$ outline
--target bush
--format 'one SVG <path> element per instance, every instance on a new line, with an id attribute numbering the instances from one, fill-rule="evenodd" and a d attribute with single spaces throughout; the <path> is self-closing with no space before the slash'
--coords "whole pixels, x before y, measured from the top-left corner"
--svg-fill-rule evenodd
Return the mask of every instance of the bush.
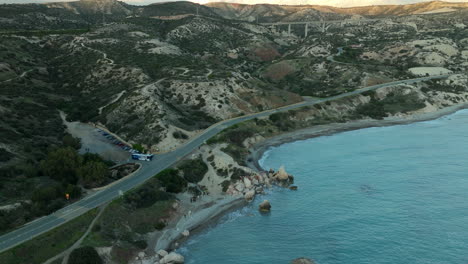
<path id="1" fill-rule="evenodd" d="M 144 240 L 137 240 L 139 241 L 134 241 L 132 244 L 136 246 L 138 248 L 143 250 L 146 249 L 146 248 L 148 245 L 146 241 Z"/>
<path id="2" fill-rule="evenodd" d="M 163 222 L 161 221 L 158 221 L 158 222 L 154 224 L 154 228 L 157 230 L 161 230 L 165 228 L 166 226 L 167 225 Z"/>
<path id="3" fill-rule="evenodd" d="M 87 246 L 86 247 L 82 247 L 74 250 L 70 253 L 68 264 L 102 264 L 103 262 L 97 252 L 93 247 Z"/>
<path id="4" fill-rule="evenodd" d="M 71 147 L 77 150 L 79 150 L 81 147 L 81 140 L 70 135 L 71 134 L 66 134 L 62 139 L 63 145 L 66 147 Z"/>
<path id="5" fill-rule="evenodd" d="M 177 193 L 184 191 L 184 190 L 187 186 L 187 181 L 178 175 L 178 170 L 174 169 L 167 169 L 162 171 L 155 176 L 166 189 L 168 192 Z"/>
<path id="6" fill-rule="evenodd" d="M 189 182 L 193 183 L 197 183 L 201 181 L 208 170 L 208 167 L 201 158 L 196 159 L 184 161 L 178 168 L 179 169 L 183 172 L 184 178 Z"/>
<path id="7" fill-rule="evenodd" d="M 60 196 L 60 194 L 57 189 L 53 186 L 47 186 L 49 187 L 45 187 L 37 189 L 33 192 L 31 200 L 34 202 L 38 202 L 42 203 L 43 202 L 49 202 L 55 199 Z"/>
<path id="8" fill-rule="evenodd" d="M 230 184 L 230 181 L 228 180 L 223 181 L 221 184 L 223 193 L 224 192 L 226 192 Z"/>
<path id="9" fill-rule="evenodd" d="M 9 161 L 14 155 L 6 150 L 2 148 L 0 148 L 0 162 L 2 162 Z"/>
<path id="10" fill-rule="evenodd" d="M 145 186 L 129 193 L 125 194 L 124 199 L 125 203 L 129 204 L 136 208 L 144 208 L 148 207 L 152 205 L 158 201 L 163 201 L 172 199 L 174 197 L 168 193 L 163 191 L 157 190 L 153 187 L 149 186 Z"/>
<path id="11" fill-rule="evenodd" d="M 180 131 L 176 131 L 173 133 L 173 137 L 177 139 L 188 139 L 188 136 L 184 133 Z"/>
<path id="12" fill-rule="evenodd" d="M 146 152 L 145 151 L 144 147 L 140 144 L 134 144 L 133 143 L 132 148 L 142 153 Z"/>

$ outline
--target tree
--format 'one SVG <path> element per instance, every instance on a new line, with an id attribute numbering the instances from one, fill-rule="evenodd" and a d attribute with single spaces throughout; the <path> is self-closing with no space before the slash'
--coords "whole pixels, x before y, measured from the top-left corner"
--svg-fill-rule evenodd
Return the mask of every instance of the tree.
<path id="1" fill-rule="evenodd" d="M 71 134 L 67 134 L 63 137 L 62 141 L 64 146 L 71 147 L 77 150 L 81 148 L 81 140 L 70 135 Z"/>
<path id="2" fill-rule="evenodd" d="M 45 160 L 41 162 L 41 168 L 44 173 L 48 176 L 59 181 L 73 184 L 77 182 L 76 170 L 80 167 L 81 162 L 81 158 L 78 154 L 73 148 L 69 147 L 60 148 L 50 152 Z"/>
<path id="3" fill-rule="evenodd" d="M 96 250 L 93 247 L 87 246 L 73 250 L 71 253 L 69 257 L 68 264 L 102 264 L 103 262 Z"/>
<path id="4" fill-rule="evenodd" d="M 109 171 L 107 167 L 104 163 L 95 161 L 90 161 L 86 163 L 83 166 L 78 169 L 78 176 L 81 183 L 86 187 L 96 187 L 103 183 L 105 180 L 109 175 Z"/>

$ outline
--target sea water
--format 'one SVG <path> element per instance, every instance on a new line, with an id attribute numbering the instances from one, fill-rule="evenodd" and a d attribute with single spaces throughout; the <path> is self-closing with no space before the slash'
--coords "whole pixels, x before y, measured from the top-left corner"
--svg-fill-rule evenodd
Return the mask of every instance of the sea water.
<path id="1" fill-rule="evenodd" d="M 289 143 L 269 149 L 259 162 L 264 169 L 277 169 L 283 164 L 289 173 L 295 175 L 295 184 L 299 187 L 297 191 L 274 188 L 265 195 L 259 197 L 249 206 L 226 216 L 217 226 L 191 238 L 179 250 L 186 258 L 186 263 L 201 263 L 206 264 L 289 263 L 292 259 L 305 256 L 320 264 L 427 264 L 468 264 L 468 110 L 463 111 L 431 121 L 395 126 L 363 129 Z M 258 212 L 258 204 L 264 199 L 269 199 L 272 205 L 271 214 L 263 215 Z"/>

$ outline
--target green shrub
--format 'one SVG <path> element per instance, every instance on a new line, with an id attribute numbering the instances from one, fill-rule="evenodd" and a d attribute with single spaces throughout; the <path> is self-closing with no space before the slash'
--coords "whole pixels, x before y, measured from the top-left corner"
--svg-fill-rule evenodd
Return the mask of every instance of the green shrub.
<path id="1" fill-rule="evenodd" d="M 134 241 L 132 244 L 138 248 L 143 250 L 147 248 L 148 245 L 146 241 L 144 240 L 137 240 L 139 241 Z"/>
<path id="2" fill-rule="evenodd" d="M 158 221 L 158 222 L 154 224 L 154 228 L 157 230 L 161 230 L 165 228 L 166 226 L 167 225 L 163 222 L 161 221 Z"/>
<path id="3" fill-rule="evenodd" d="M 221 184 L 223 193 L 224 192 L 226 192 L 230 184 L 230 181 L 228 180 L 223 181 Z"/>
<path id="4" fill-rule="evenodd" d="M 89 246 L 85 246 L 74 250 L 70 253 L 68 264 L 101 264 L 104 262 L 103 261 L 100 257 L 97 252 L 94 248 Z"/>
<path id="5" fill-rule="evenodd" d="M 193 183 L 197 183 L 201 181 L 208 170 L 208 167 L 201 158 L 196 158 L 198 159 L 184 161 L 178 168 L 178 169 L 182 171 L 185 179 L 189 182 Z"/>
<path id="6" fill-rule="evenodd" d="M 134 144 L 133 143 L 132 148 L 142 153 L 146 152 L 145 151 L 144 147 L 140 144 Z"/>
<path id="7" fill-rule="evenodd" d="M 173 198 L 173 196 L 166 192 L 158 190 L 151 186 L 145 186 L 133 191 L 129 192 L 124 195 L 124 199 L 125 203 L 130 205 L 136 208 L 144 208 L 149 207 L 158 201 L 163 201 L 168 200 Z"/>
<path id="8" fill-rule="evenodd" d="M 70 135 L 71 134 L 67 134 L 62 138 L 62 142 L 65 147 L 71 147 L 77 150 L 79 150 L 81 147 L 81 140 Z"/>
<path id="9" fill-rule="evenodd" d="M 187 181 L 183 178 L 178 175 L 178 170 L 170 168 L 162 171 L 155 176 L 160 182 L 162 186 L 166 187 L 167 192 L 178 193 L 184 191 L 187 186 Z"/>

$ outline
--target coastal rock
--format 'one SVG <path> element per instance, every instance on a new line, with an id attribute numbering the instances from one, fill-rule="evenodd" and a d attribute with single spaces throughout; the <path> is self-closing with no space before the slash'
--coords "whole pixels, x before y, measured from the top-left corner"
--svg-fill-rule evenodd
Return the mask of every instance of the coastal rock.
<path id="1" fill-rule="evenodd" d="M 262 212 L 269 212 L 271 209 L 271 205 L 269 201 L 268 200 L 264 200 L 259 206 L 259 210 Z"/>
<path id="2" fill-rule="evenodd" d="M 157 255 L 161 256 L 160 257 L 160 258 L 164 258 L 167 254 L 168 256 L 168 252 L 162 249 L 157 251 Z"/>
<path id="3" fill-rule="evenodd" d="M 177 253 L 173 252 L 171 252 L 162 259 L 160 261 L 161 264 L 183 264 L 184 262 L 185 261 L 183 256 Z"/>
<path id="4" fill-rule="evenodd" d="M 237 185 L 236 183 L 235 189 L 240 192 L 243 192 L 245 188 L 244 184 L 242 183 L 238 183 Z"/>
<path id="5" fill-rule="evenodd" d="M 278 171 L 275 175 L 275 177 L 277 180 L 284 181 L 289 179 L 289 175 L 286 171 L 284 167 L 285 166 L 281 166 Z"/>
<path id="6" fill-rule="evenodd" d="M 244 196 L 244 197 L 247 201 L 251 201 L 255 196 L 255 191 L 253 190 L 251 190 L 247 192 Z"/>
<path id="7" fill-rule="evenodd" d="M 316 263 L 312 260 L 307 258 L 302 257 L 300 258 L 295 259 L 290 262 L 292 264 L 314 264 Z"/>
<path id="8" fill-rule="evenodd" d="M 267 188 L 271 188 L 271 183 L 269 178 L 265 178 L 265 184 Z"/>
<path id="9" fill-rule="evenodd" d="M 264 194 L 265 193 L 263 187 L 258 187 L 256 188 L 255 189 L 255 193 L 258 194 Z"/>
<path id="10" fill-rule="evenodd" d="M 146 256 L 145 252 L 139 252 L 138 254 L 138 258 L 141 259 L 142 259 Z"/>
<path id="11" fill-rule="evenodd" d="M 187 237 L 191 234 L 190 233 L 189 230 L 185 230 L 182 232 L 182 236 Z"/>
<path id="12" fill-rule="evenodd" d="M 249 189 L 252 185 L 252 183 L 249 178 L 245 177 L 244 177 L 243 181 L 245 186 L 245 188 Z"/>

